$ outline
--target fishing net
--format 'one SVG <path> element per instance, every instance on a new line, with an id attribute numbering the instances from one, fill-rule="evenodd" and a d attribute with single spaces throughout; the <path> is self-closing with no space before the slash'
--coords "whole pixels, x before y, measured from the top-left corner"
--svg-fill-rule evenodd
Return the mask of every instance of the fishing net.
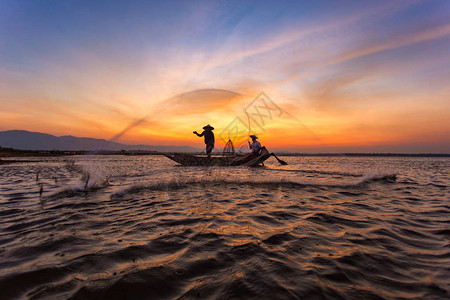
<path id="1" fill-rule="evenodd" d="M 234 156 L 236 155 L 233 143 L 230 139 L 226 144 L 223 150 L 222 154 L 225 156 Z"/>

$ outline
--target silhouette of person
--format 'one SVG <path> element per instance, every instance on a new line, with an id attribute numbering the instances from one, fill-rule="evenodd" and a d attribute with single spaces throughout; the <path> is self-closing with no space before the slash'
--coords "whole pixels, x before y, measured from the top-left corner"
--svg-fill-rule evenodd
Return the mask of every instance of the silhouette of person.
<path id="1" fill-rule="evenodd" d="M 214 133 L 211 131 L 215 129 L 210 125 L 209 124 L 203 127 L 204 131 L 200 134 L 197 133 L 197 131 L 194 131 L 193 133 L 200 137 L 204 136 L 204 140 L 206 147 L 206 153 L 208 157 L 211 157 L 211 153 L 214 148 L 215 139 L 214 137 Z"/>
<path id="2" fill-rule="evenodd" d="M 248 140 L 249 147 L 251 150 L 251 152 L 243 156 L 239 156 L 232 160 L 231 165 L 239 165 L 243 163 L 245 163 L 257 157 L 261 154 L 261 149 L 264 147 L 262 147 L 260 142 L 256 140 L 259 138 L 255 135 L 250 135 L 251 140 L 252 138 L 252 142 L 251 144 Z"/>
<path id="3" fill-rule="evenodd" d="M 252 138 L 252 142 L 251 144 L 248 140 L 249 147 L 251 150 L 253 155 L 259 155 L 260 151 L 262 147 L 260 142 L 256 140 L 259 138 L 255 135 L 250 135 L 251 140 Z"/>

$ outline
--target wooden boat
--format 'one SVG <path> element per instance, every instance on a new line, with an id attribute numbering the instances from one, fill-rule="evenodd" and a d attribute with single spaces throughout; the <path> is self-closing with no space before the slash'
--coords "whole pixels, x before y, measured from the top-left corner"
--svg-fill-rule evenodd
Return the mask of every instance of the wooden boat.
<path id="1" fill-rule="evenodd" d="M 184 166 L 246 166 L 253 167 L 263 165 L 263 162 L 269 158 L 272 155 L 264 146 L 261 150 L 260 155 L 256 156 L 252 155 L 236 156 L 216 156 L 210 157 L 185 154 L 179 153 L 175 153 L 172 155 L 164 155 L 168 158 Z"/>

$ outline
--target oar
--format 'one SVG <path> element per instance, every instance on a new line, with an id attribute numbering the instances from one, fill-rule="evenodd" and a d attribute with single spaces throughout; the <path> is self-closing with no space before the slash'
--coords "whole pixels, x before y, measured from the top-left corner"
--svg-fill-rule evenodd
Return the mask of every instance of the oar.
<path id="1" fill-rule="evenodd" d="M 288 164 L 284 161 L 278 158 L 275 154 L 275 153 L 272 152 L 271 155 L 275 157 L 278 162 L 282 165 L 286 165 Z"/>

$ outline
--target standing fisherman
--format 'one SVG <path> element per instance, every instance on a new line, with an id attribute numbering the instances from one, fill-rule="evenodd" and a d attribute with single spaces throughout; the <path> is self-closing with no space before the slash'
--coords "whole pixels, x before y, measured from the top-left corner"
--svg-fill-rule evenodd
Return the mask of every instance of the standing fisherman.
<path id="1" fill-rule="evenodd" d="M 206 153 L 208 157 L 211 157 L 211 153 L 214 147 L 215 140 L 214 135 L 215 134 L 211 131 L 215 129 L 210 125 L 209 124 L 203 127 L 204 131 L 200 134 L 197 133 L 197 131 L 194 131 L 193 133 L 200 137 L 204 136 L 204 140 L 206 147 Z"/>

